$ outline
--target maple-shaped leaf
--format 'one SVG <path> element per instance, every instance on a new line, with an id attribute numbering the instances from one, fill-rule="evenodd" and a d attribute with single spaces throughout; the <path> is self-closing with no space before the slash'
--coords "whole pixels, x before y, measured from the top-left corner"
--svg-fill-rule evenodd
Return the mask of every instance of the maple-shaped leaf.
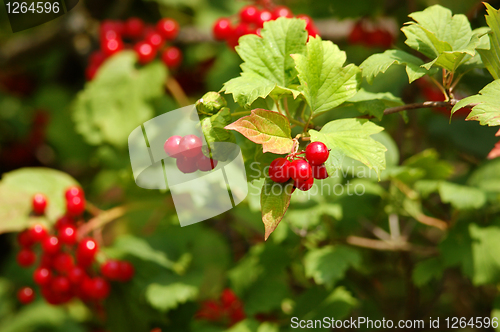
<path id="1" fill-rule="evenodd" d="M 500 157 L 500 141 L 496 143 L 494 147 L 490 152 L 487 157 L 489 159 L 493 159 L 499 157 Z M 495 136 L 500 136 L 500 129 L 496 134 Z"/>
<path id="2" fill-rule="evenodd" d="M 479 121 L 481 125 L 496 126 L 500 125 L 500 80 L 495 80 L 487 85 L 477 94 L 463 99 L 456 103 L 452 109 L 452 114 L 454 113 L 463 107 L 470 105 L 474 105 L 466 120 L 474 120 Z"/>
<path id="3" fill-rule="evenodd" d="M 283 154 L 290 153 L 293 147 L 293 141 L 291 137 L 291 131 L 290 124 L 287 118 L 278 112 L 262 109 L 253 109 L 250 115 L 241 118 L 231 124 L 227 125 L 225 129 L 237 131 L 253 142 L 262 145 L 264 153 L 269 152 L 277 154 Z"/>

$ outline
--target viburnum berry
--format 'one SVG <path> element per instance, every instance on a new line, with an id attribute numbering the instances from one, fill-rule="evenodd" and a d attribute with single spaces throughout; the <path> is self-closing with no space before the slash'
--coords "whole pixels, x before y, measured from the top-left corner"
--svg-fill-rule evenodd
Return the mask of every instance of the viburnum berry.
<path id="1" fill-rule="evenodd" d="M 62 244 L 72 245 L 76 243 L 77 239 L 77 231 L 75 227 L 73 226 L 65 226 L 60 229 L 58 235 L 59 239 Z"/>
<path id="2" fill-rule="evenodd" d="M 201 171 L 210 171 L 214 169 L 217 166 L 218 162 L 218 161 L 205 156 L 206 155 L 202 154 L 197 158 L 197 168 Z"/>
<path id="3" fill-rule="evenodd" d="M 85 200 L 83 197 L 75 196 L 66 201 L 66 208 L 68 215 L 75 217 L 82 215 L 85 210 Z"/>
<path id="4" fill-rule="evenodd" d="M 180 154 L 181 150 L 179 144 L 182 138 L 181 136 L 175 135 L 170 137 L 165 142 L 163 147 L 166 154 L 171 157 L 177 158 Z"/>
<path id="5" fill-rule="evenodd" d="M 44 240 L 47 236 L 48 235 L 47 231 L 43 225 L 37 224 L 30 228 L 29 231 L 34 242 L 40 242 Z"/>
<path id="6" fill-rule="evenodd" d="M 179 31 L 179 27 L 178 22 L 174 20 L 169 18 L 163 18 L 158 22 L 156 26 L 156 30 L 162 35 L 165 40 L 172 40 L 176 38 Z"/>
<path id="7" fill-rule="evenodd" d="M 89 55 L 89 63 L 92 65 L 99 67 L 106 59 L 106 55 L 100 50 L 96 50 Z"/>
<path id="8" fill-rule="evenodd" d="M 216 21 L 213 27 L 213 34 L 215 39 L 220 41 L 228 39 L 232 34 L 233 30 L 230 19 L 225 18 L 221 18 Z"/>
<path id="9" fill-rule="evenodd" d="M 49 284 L 50 281 L 52 277 L 52 273 L 49 269 L 44 267 L 39 267 L 41 268 L 36 269 L 33 274 L 33 279 L 35 283 L 41 286 Z"/>
<path id="10" fill-rule="evenodd" d="M 92 64 L 90 64 L 85 70 L 85 77 L 87 81 L 92 81 L 97 73 L 99 66 Z"/>
<path id="11" fill-rule="evenodd" d="M 82 283 L 82 282 L 86 276 L 85 270 L 82 267 L 78 266 L 74 266 L 67 272 L 67 276 L 70 282 L 75 285 Z"/>
<path id="12" fill-rule="evenodd" d="M 328 159 L 329 155 L 329 151 L 325 144 L 321 142 L 312 142 L 307 146 L 305 151 L 306 155 L 306 158 L 311 165 L 320 165 L 322 164 Z"/>
<path id="13" fill-rule="evenodd" d="M 181 64 L 182 60 L 182 53 L 180 49 L 174 46 L 173 46 L 166 48 L 163 52 L 161 58 L 163 62 L 167 67 L 172 68 L 178 67 Z"/>
<path id="14" fill-rule="evenodd" d="M 120 277 L 121 272 L 120 267 L 120 262 L 116 260 L 109 260 L 102 264 L 101 267 L 101 274 L 106 278 L 110 280 L 118 280 Z"/>
<path id="15" fill-rule="evenodd" d="M 255 22 L 259 27 L 263 27 L 264 23 L 268 21 L 273 20 L 273 14 L 268 10 L 262 10 L 258 15 Z"/>
<path id="16" fill-rule="evenodd" d="M 87 259 L 91 261 L 93 261 L 93 260 L 95 256 L 98 251 L 98 246 L 94 239 L 90 238 L 84 238 L 78 245 L 76 255 L 77 253 L 77 260 L 79 261 L 83 259 Z"/>
<path id="17" fill-rule="evenodd" d="M 82 188 L 78 186 L 70 186 L 65 192 L 65 197 L 67 201 L 73 197 L 79 197 L 84 198 L 85 196 L 84 192 Z"/>
<path id="18" fill-rule="evenodd" d="M 110 288 L 109 284 L 104 278 L 98 277 L 96 277 L 91 280 L 90 291 L 90 297 L 97 300 L 104 299 L 109 296 Z"/>
<path id="19" fill-rule="evenodd" d="M 123 50 L 124 47 L 122 39 L 118 37 L 119 38 L 111 39 L 107 40 L 109 39 L 102 40 L 101 45 L 101 49 L 106 56 L 111 56 Z"/>
<path id="20" fill-rule="evenodd" d="M 179 144 L 179 148 L 182 155 L 188 158 L 192 158 L 198 156 L 202 151 L 201 152 L 202 145 L 202 141 L 198 136 L 194 135 L 186 135 L 180 140 Z"/>
<path id="21" fill-rule="evenodd" d="M 293 13 L 292 12 L 288 7 L 284 6 L 277 6 L 273 11 L 273 18 L 276 19 L 280 18 L 281 17 L 291 18 L 293 17 Z"/>
<path id="22" fill-rule="evenodd" d="M 47 199 L 45 195 L 38 193 L 33 196 L 32 204 L 33 212 L 36 214 L 41 215 L 45 213 L 45 210 L 47 206 Z"/>
<path id="23" fill-rule="evenodd" d="M 68 278 L 64 276 L 56 276 L 51 280 L 50 285 L 51 290 L 56 293 L 65 293 L 69 291 L 71 287 L 71 284 Z"/>
<path id="24" fill-rule="evenodd" d="M 65 215 L 65 216 L 60 217 L 56 222 L 54 226 L 55 229 L 59 230 L 65 227 L 70 226 L 74 226 L 74 220 L 70 217 Z"/>
<path id="25" fill-rule="evenodd" d="M 361 43 L 364 39 L 366 34 L 361 21 L 358 21 L 353 27 L 348 37 L 348 42 L 351 44 L 357 44 Z"/>
<path id="26" fill-rule="evenodd" d="M 164 40 L 160 33 L 157 33 L 159 32 L 152 30 L 154 31 L 149 31 L 146 33 L 145 40 L 148 43 L 156 50 L 160 49 L 164 44 Z"/>
<path id="27" fill-rule="evenodd" d="M 302 159 L 297 159 L 293 161 L 289 165 L 288 169 L 290 177 L 295 181 L 302 182 L 306 181 L 307 180 L 312 177 L 312 169 L 310 164 L 306 161 Z"/>
<path id="28" fill-rule="evenodd" d="M 70 254 L 66 253 L 59 253 L 54 257 L 53 266 L 54 268 L 57 272 L 65 274 L 69 272 L 74 265 L 74 261 L 72 256 Z"/>
<path id="29" fill-rule="evenodd" d="M 177 168 L 183 173 L 187 174 L 192 173 L 198 170 L 197 160 L 198 160 L 197 156 L 193 157 L 189 157 L 181 156 L 177 158 L 176 163 Z"/>
<path id="30" fill-rule="evenodd" d="M 48 236 L 42 243 L 42 248 L 44 252 L 48 254 L 53 255 L 59 252 L 61 247 L 60 244 L 59 239 L 55 236 Z"/>
<path id="31" fill-rule="evenodd" d="M 314 178 L 312 177 L 304 181 L 299 181 L 295 180 L 294 182 L 294 186 L 300 190 L 303 191 L 307 191 L 311 189 L 314 183 Z"/>
<path id="32" fill-rule="evenodd" d="M 232 306 L 235 302 L 238 302 L 238 298 L 234 292 L 231 289 L 227 288 L 225 289 L 224 289 L 221 295 L 221 302 L 223 306 L 223 307 L 228 308 Z"/>
<path id="33" fill-rule="evenodd" d="M 240 19 L 243 22 L 251 24 L 252 23 L 257 23 L 259 16 L 260 12 L 258 8 L 252 5 L 249 5 L 242 8 L 239 13 Z"/>
<path id="34" fill-rule="evenodd" d="M 328 178 L 329 175 L 328 175 L 326 167 L 323 163 L 322 165 L 312 166 L 313 177 L 316 179 L 320 180 Z"/>
<path id="35" fill-rule="evenodd" d="M 126 282 L 133 278 L 135 271 L 134 267 L 130 262 L 126 261 L 121 261 L 119 262 L 120 266 L 120 281 L 125 282 Z"/>
<path id="36" fill-rule="evenodd" d="M 23 287 L 18 291 L 17 296 L 18 300 L 23 304 L 28 304 L 32 302 L 35 298 L 35 294 L 32 288 L 30 287 Z"/>
<path id="37" fill-rule="evenodd" d="M 39 267 L 50 268 L 54 267 L 53 266 L 53 255 L 46 253 L 42 253 L 40 260 L 40 262 Z"/>
<path id="38" fill-rule="evenodd" d="M 36 256 L 34 252 L 30 249 L 26 248 L 22 248 L 17 255 L 17 262 L 20 266 L 24 267 L 28 267 L 32 265 L 35 261 L 36 260 Z"/>
<path id="39" fill-rule="evenodd" d="M 285 158 L 277 158 L 270 164 L 269 171 L 268 171 L 270 179 L 274 181 L 275 182 L 282 183 L 287 181 L 290 179 L 289 170 L 290 162 Z"/>
<path id="40" fill-rule="evenodd" d="M 17 240 L 20 246 L 28 248 L 32 246 L 33 245 L 35 241 L 33 239 L 30 231 L 29 230 L 25 230 L 21 232 L 20 232 L 17 237 Z"/>
<path id="41" fill-rule="evenodd" d="M 145 26 L 144 21 L 139 18 L 135 17 L 131 17 L 125 21 L 124 28 L 124 36 L 135 39 L 139 38 L 143 35 Z"/>
<path id="42" fill-rule="evenodd" d="M 155 59 L 157 53 L 156 48 L 146 42 L 142 41 L 134 45 L 134 50 L 137 54 L 139 63 L 144 64 L 148 63 Z"/>

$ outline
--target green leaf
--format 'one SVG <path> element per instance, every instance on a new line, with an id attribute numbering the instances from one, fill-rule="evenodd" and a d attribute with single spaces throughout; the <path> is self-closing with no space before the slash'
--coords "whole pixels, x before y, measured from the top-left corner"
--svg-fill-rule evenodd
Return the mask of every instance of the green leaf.
<path id="1" fill-rule="evenodd" d="M 167 75 L 166 67 L 159 62 L 154 62 L 136 70 L 136 56 L 134 52 L 124 51 L 105 62 L 93 80 L 85 85 L 85 89 L 78 94 L 73 109 L 73 119 L 76 124 L 77 131 L 82 134 L 89 144 L 96 145 L 107 143 L 120 147 L 127 145 L 127 139 L 132 130 L 153 116 L 154 111 L 149 102 L 154 98 L 162 96 L 164 92 L 163 85 Z"/>
<path id="2" fill-rule="evenodd" d="M 198 294 L 198 288 L 192 285 L 177 282 L 166 285 L 162 285 L 154 283 L 149 285 L 146 290 L 146 298 L 151 306 L 163 312 L 165 312 L 178 307 L 178 305 L 195 299 Z"/>
<path id="3" fill-rule="evenodd" d="M 471 104 L 478 104 L 473 107 L 466 120 L 474 120 L 479 121 L 481 125 L 496 126 L 500 126 L 500 98 L 497 97 L 500 95 L 500 80 L 496 80 L 486 85 L 481 91 L 480 89 L 479 94 L 468 97 L 461 100 L 452 108 L 452 114 L 461 108 Z"/>
<path id="4" fill-rule="evenodd" d="M 300 93 L 293 88 L 297 75 L 294 61 L 289 55 L 294 54 L 304 54 L 308 35 L 305 29 L 305 21 L 300 19 L 292 19 L 280 18 L 273 21 L 266 22 L 261 32 L 262 37 L 252 34 L 246 35 L 240 38 L 236 50 L 243 60 L 241 76 L 226 82 L 222 90 L 229 94 L 233 94 L 234 100 L 243 106 L 249 105 L 258 98 L 265 98 L 270 94 L 276 95 L 283 94 L 291 94 L 295 97 Z"/>
<path id="5" fill-rule="evenodd" d="M 491 29 L 489 36 L 490 47 L 487 49 L 477 48 L 483 62 L 487 69 L 493 77 L 496 80 L 500 79 L 500 10 L 497 10 L 487 3 L 485 1 L 484 4 L 486 6 L 488 15 L 486 15 L 486 20 L 487 24 Z"/>
<path id="6" fill-rule="evenodd" d="M 473 282 L 476 286 L 484 284 L 497 284 L 500 280 L 500 257 L 498 253 L 500 250 L 500 241 L 497 240 L 500 238 L 500 228 L 495 226 L 486 227 L 482 228 L 475 224 L 470 224 L 468 229 L 473 240 L 472 244 L 472 248 L 474 269 Z"/>
<path id="7" fill-rule="evenodd" d="M 486 197 L 485 193 L 481 190 L 476 188 L 466 186 L 458 185 L 453 183 L 442 181 L 439 186 L 439 192 L 441 199 L 444 203 L 450 203 L 454 208 L 462 210 L 469 209 L 478 209 L 485 205 L 486 201 Z"/>
<path id="8" fill-rule="evenodd" d="M 406 66 L 406 71 L 409 79 L 409 83 L 411 83 L 417 79 L 425 75 L 429 72 L 427 69 L 421 67 L 424 63 L 422 60 L 408 53 L 401 50 L 388 50 L 383 53 L 372 55 L 365 60 L 360 66 L 363 75 L 369 84 L 372 84 L 374 79 L 378 74 L 387 72 L 385 71 L 394 64 Z"/>
<path id="9" fill-rule="evenodd" d="M 396 97 L 390 92 L 380 93 L 375 93 L 369 92 L 361 88 L 356 95 L 349 99 L 346 103 L 346 105 L 353 105 L 356 109 L 362 113 L 374 116 L 381 121 L 385 109 L 391 107 L 399 106 L 404 104 L 400 98 Z"/>
<path id="10" fill-rule="evenodd" d="M 14 315 L 9 315 L 9 319 L 3 319 L 0 325 L 0 330 L 3 332 L 10 332 L 33 331 L 37 329 L 41 326 L 55 328 L 62 325 L 69 317 L 65 309 L 61 307 L 53 306 L 41 301 L 22 307 L 21 310 Z"/>
<path id="11" fill-rule="evenodd" d="M 378 175 L 386 167 L 385 154 L 386 149 L 384 145 L 374 140 L 370 136 L 383 130 L 383 128 L 365 119 L 342 119 L 329 122 L 319 131 L 310 130 L 311 141 L 321 141 L 331 150 L 326 165 L 328 173 L 333 174 L 335 170 L 341 168 L 344 157 L 348 157 L 359 161 L 371 168 L 374 168 Z"/>
<path id="12" fill-rule="evenodd" d="M 267 240 L 270 235 L 276 228 L 282 219 L 288 208 L 290 203 L 291 194 L 293 185 L 289 182 L 283 183 L 276 183 L 269 178 L 266 177 L 261 194 L 261 200 L 262 218 L 265 228 L 265 240 Z"/>
<path id="13" fill-rule="evenodd" d="M 299 54 L 291 55 L 295 61 L 299 79 L 301 84 L 298 89 L 302 92 L 311 110 L 312 114 L 318 114 L 329 110 L 341 104 L 346 100 L 355 95 L 361 82 L 359 68 L 353 64 L 343 67 L 346 60 L 346 54 L 330 41 L 323 41 L 318 37 L 310 37 L 307 46 L 307 51 L 305 55 Z"/>
<path id="14" fill-rule="evenodd" d="M 262 144 L 263 152 L 268 152 L 280 154 L 290 153 L 293 147 L 293 141 L 291 137 L 291 131 L 290 124 L 287 118 L 281 114 L 277 112 L 261 109 L 256 109 L 251 111 L 251 115 L 243 117 L 239 119 L 231 124 L 226 126 L 225 129 L 237 131 L 253 142 L 258 144 Z"/>
<path id="15" fill-rule="evenodd" d="M 484 191 L 490 193 L 496 194 L 500 193 L 500 159 L 497 158 L 484 164 L 474 171 L 470 176 L 468 180 L 468 184 L 475 187 L 479 188 Z"/>
<path id="16" fill-rule="evenodd" d="M 439 180 L 443 180 L 449 178 L 453 173 L 453 165 L 446 161 L 440 160 L 437 151 L 433 149 L 427 149 L 411 157 L 404 161 L 403 165 L 409 167 L 413 168 L 420 169 L 424 172 L 422 178 L 428 179 Z"/>
<path id="17" fill-rule="evenodd" d="M 437 258 L 432 258 L 419 262 L 416 264 L 412 274 L 412 279 L 414 283 L 417 287 L 421 287 L 425 285 L 433 279 L 437 279 L 441 278 L 443 271 L 443 265 L 441 261 Z"/>
<path id="18" fill-rule="evenodd" d="M 227 160 L 228 155 L 232 152 L 231 145 L 227 144 L 216 144 L 219 143 L 237 143 L 233 133 L 224 128 L 231 123 L 231 116 L 229 108 L 224 107 L 217 113 L 210 117 L 204 118 L 201 122 L 201 128 L 209 148 L 211 156 L 216 160 L 223 161 Z"/>
<path id="19" fill-rule="evenodd" d="M 323 284 L 331 286 L 344 277 L 345 273 L 349 267 L 359 265 L 361 261 L 361 257 L 358 252 L 348 247 L 340 246 L 326 246 L 322 248 L 310 250 L 304 257 L 304 264 L 305 272 L 307 277 L 312 277 L 317 284 Z"/>
<path id="20" fill-rule="evenodd" d="M 64 197 L 65 190 L 70 186 L 77 185 L 77 181 L 65 173 L 55 170 L 43 168 L 24 168 L 4 174 L 0 186 L 0 233 L 18 231 L 25 229 L 30 225 L 38 222 L 53 223 L 66 212 L 66 203 Z M 35 217 L 31 214 L 32 210 L 32 196 L 37 193 L 41 193 L 47 196 L 48 200 L 45 217 Z"/>

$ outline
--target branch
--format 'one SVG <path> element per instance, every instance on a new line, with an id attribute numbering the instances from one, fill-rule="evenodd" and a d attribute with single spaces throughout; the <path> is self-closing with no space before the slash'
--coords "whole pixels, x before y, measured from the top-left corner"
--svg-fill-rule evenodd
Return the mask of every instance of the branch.
<path id="1" fill-rule="evenodd" d="M 128 208 L 124 206 L 120 206 L 103 212 L 91 219 L 86 223 L 79 227 L 78 232 L 78 238 L 81 239 L 89 233 L 94 230 L 102 227 L 106 224 L 123 216 L 127 212 Z"/>
<path id="2" fill-rule="evenodd" d="M 345 239 L 347 243 L 355 246 L 371 249 L 385 251 L 396 251 L 413 252 L 426 255 L 434 255 L 438 253 L 437 248 L 419 246 L 404 242 L 396 243 L 389 241 L 383 241 L 366 238 L 362 237 L 354 236 L 349 236 Z"/>

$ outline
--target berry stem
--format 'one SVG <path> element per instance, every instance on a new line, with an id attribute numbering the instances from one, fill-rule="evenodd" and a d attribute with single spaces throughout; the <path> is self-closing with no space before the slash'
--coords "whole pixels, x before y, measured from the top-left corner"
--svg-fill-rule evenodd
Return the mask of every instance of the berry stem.
<path id="1" fill-rule="evenodd" d="M 445 101 L 449 101 L 449 97 L 445 89 L 442 84 L 440 84 L 434 77 L 430 76 L 429 76 L 430 78 L 433 82 L 439 89 L 443 94 L 445 97 Z M 444 78 L 443 79 L 444 81 Z"/>
<path id="2" fill-rule="evenodd" d="M 183 107 L 186 106 L 190 105 L 191 103 L 189 99 L 180 85 L 176 79 L 171 76 L 169 76 L 166 81 L 165 84 L 166 87 L 179 105 Z"/>

